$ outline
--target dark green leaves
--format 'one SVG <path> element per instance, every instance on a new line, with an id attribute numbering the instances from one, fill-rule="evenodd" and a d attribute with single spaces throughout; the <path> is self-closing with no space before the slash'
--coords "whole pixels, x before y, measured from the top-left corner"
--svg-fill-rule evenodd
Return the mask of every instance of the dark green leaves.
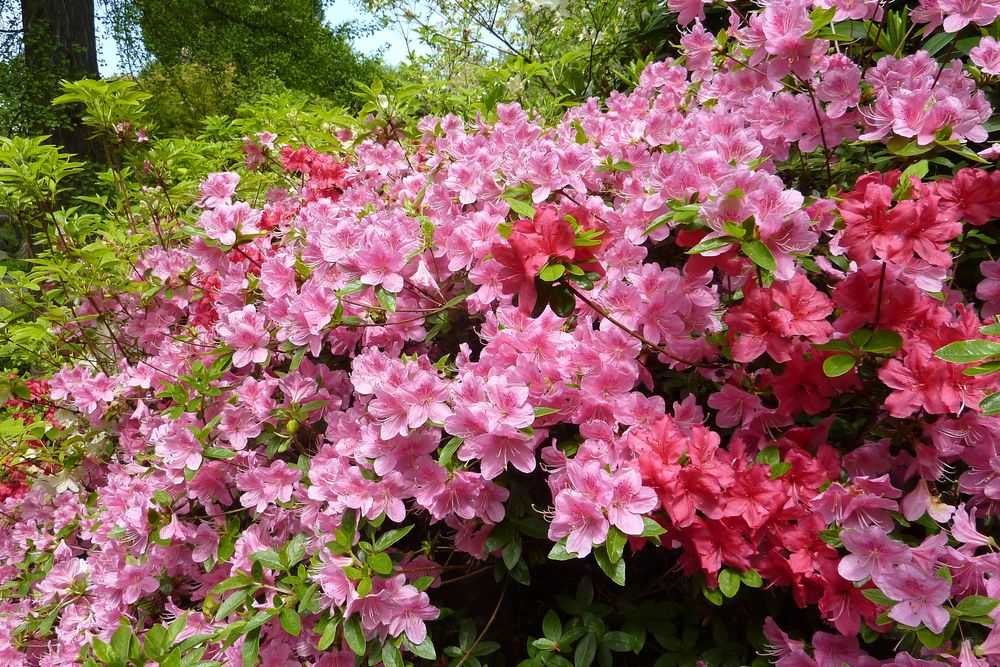
<path id="1" fill-rule="evenodd" d="M 301 620 L 298 613 L 294 609 L 286 608 L 281 611 L 279 617 L 280 625 L 290 636 L 299 636 L 301 629 Z"/>
<path id="2" fill-rule="evenodd" d="M 351 650 L 357 655 L 364 655 L 367 646 L 367 642 L 360 624 L 360 619 L 356 616 L 352 616 L 345 621 L 343 626 L 344 632 L 344 636 Z"/>
<path id="3" fill-rule="evenodd" d="M 263 550 L 250 554 L 248 558 L 252 562 L 258 562 L 266 567 L 277 570 L 281 570 L 285 569 L 278 554 L 271 550 Z"/>
<path id="4" fill-rule="evenodd" d="M 598 564 L 604 572 L 612 581 L 620 586 L 624 586 L 625 582 L 625 560 L 619 557 L 617 561 L 613 561 L 605 547 L 602 546 L 595 549 L 593 553 Z"/>

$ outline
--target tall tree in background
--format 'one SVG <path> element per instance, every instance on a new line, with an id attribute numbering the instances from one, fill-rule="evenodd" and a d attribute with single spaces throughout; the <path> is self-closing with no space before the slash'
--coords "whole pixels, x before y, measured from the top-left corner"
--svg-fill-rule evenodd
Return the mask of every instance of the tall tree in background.
<path id="1" fill-rule="evenodd" d="M 0 114 L 0 133 L 50 134 L 53 142 L 64 146 L 70 151 L 84 156 L 90 153 L 84 130 L 68 109 L 52 109 L 49 101 L 59 93 L 58 81 L 98 76 L 97 46 L 95 29 L 94 0 L 21 0 L 21 2 L 0 2 L 0 10 L 11 22 L 19 15 L 19 27 L 5 27 L 8 36 L 14 36 L 4 42 L 4 62 L 0 74 L 0 83 L 4 84 L 3 110 Z"/>
<path id="2" fill-rule="evenodd" d="M 281 82 L 287 88 L 329 98 L 345 104 L 350 100 L 336 98 L 346 96 L 354 79 L 370 79 L 378 70 L 377 63 L 358 54 L 351 46 L 352 28 L 345 26 L 332 28 L 324 23 L 324 0 L 131 0 L 138 12 L 138 21 L 145 47 L 158 63 L 168 66 L 180 62 L 193 62 L 215 67 L 234 66 L 241 85 L 262 85 L 269 80 Z"/>

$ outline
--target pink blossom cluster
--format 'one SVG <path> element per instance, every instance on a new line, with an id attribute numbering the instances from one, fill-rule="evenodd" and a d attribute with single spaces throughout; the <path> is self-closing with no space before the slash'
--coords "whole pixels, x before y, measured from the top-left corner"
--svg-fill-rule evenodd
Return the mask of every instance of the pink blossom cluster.
<path id="1" fill-rule="evenodd" d="M 302 177 L 258 202 L 235 172 L 212 173 L 201 184 L 195 237 L 148 250 L 138 260 L 134 291 L 94 295 L 89 307 L 118 322 L 108 348 L 118 367 L 69 366 L 51 379 L 51 399 L 79 413 L 79 437 L 115 445 L 111 455 L 91 454 L 67 484 L 48 479 L 1 503 L 0 587 L 17 583 L 30 556 L 38 569 L 34 593 L 0 600 L 0 664 L 52 667 L 71 663 L 95 638 L 108 642 L 122 619 L 152 627 L 168 616 L 186 617 L 179 641 L 203 635 L 206 659 L 239 666 L 247 637 L 225 642 L 226 627 L 283 604 L 283 572 L 302 562 L 301 577 L 318 588 L 313 606 L 303 605 L 298 633 L 274 616 L 256 628 L 262 664 L 353 665 L 347 630 L 319 648 L 331 620 L 358 628 L 363 640 L 422 643 L 439 612 L 432 594 L 444 564 L 395 542 L 380 552 L 369 542 L 392 527 L 422 525 L 470 560 L 494 558 L 487 539 L 507 517 L 512 486 L 519 480 L 542 478 L 548 537 L 571 558 L 607 552 L 613 536 L 624 535 L 630 553 L 644 548 L 715 590 L 731 572 L 790 593 L 796 606 L 815 607 L 826 625 L 806 646 L 769 623 L 764 628 L 780 665 L 1000 664 L 999 611 L 960 615 L 1000 596 L 1000 565 L 987 524 L 1000 518 L 1000 418 L 982 414 L 980 403 L 1000 386 L 995 373 L 972 374 L 934 353 L 956 340 L 1000 340 L 980 331 L 1000 309 L 1000 270 L 987 262 L 976 298 L 953 287 L 962 240 L 1000 219 L 1000 172 L 969 168 L 935 180 L 910 173 L 865 174 L 837 197 L 805 196 L 776 175 L 791 150 L 824 152 L 849 141 L 898 137 L 929 145 L 946 126 L 955 141 L 982 141 L 991 110 L 958 61 L 940 66 L 925 53 L 881 60 L 866 73 L 811 33 L 810 4 L 770 2 L 731 32 L 744 63 L 716 57 L 717 41 L 697 23 L 682 40 L 688 58 L 647 66 L 635 91 L 576 107 L 552 127 L 516 105 L 499 105 L 493 121 L 424 117 L 415 146 L 360 137 L 341 155 L 282 145 L 278 166 L 268 162 L 276 137 L 247 140 L 248 170 L 275 168 Z M 942 632 L 954 621 L 967 632 L 887 658 L 872 658 L 858 643 L 863 633 Z M 220 610 L 220 590 L 242 577 L 259 583 L 259 593 Z M 17 628 L 50 611 L 52 636 L 24 639 Z M 832 3 L 848 19 L 877 15 L 874 4 Z M 686 25 L 704 6 L 670 3 Z M 871 85 L 870 105 L 857 94 L 862 80 Z M 948 17 L 964 12 L 940 1 Z"/>

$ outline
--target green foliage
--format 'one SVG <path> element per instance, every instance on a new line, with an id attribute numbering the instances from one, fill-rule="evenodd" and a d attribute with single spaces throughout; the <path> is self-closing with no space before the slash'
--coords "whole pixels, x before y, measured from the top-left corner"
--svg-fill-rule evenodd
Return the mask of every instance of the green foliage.
<path id="1" fill-rule="evenodd" d="M 676 22 L 667 15 L 665 4 L 647 0 L 623 3 L 618 0 L 585 0 L 579 3 L 506 0 L 486 4 L 472 0 L 365 0 L 365 5 L 387 23 L 406 26 L 420 37 L 421 46 L 398 71 L 401 82 L 419 87 L 416 103 L 422 113 L 442 114 L 450 112 L 470 116 L 477 112 L 492 113 L 497 103 L 518 102 L 550 118 L 594 95 L 600 99 L 612 91 L 632 87 L 646 62 L 662 57 L 670 49 L 668 39 L 676 40 Z"/>
<path id="2" fill-rule="evenodd" d="M 323 24 L 323 3 L 318 0 L 217 0 L 211 3 L 200 0 L 133 0 L 139 15 L 139 26 L 146 49 L 160 65 L 158 76 L 180 79 L 179 88 L 190 85 L 191 70 L 175 69 L 176 65 L 195 63 L 215 72 L 233 68 L 238 86 L 248 96 L 280 92 L 283 87 L 342 102 L 348 101 L 352 80 L 370 80 L 380 71 L 377 62 L 360 56 L 349 44 L 354 32 L 346 25 L 333 29 Z"/>
<path id="3" fill-rule="evenodd" d="M 17 234 L 15 241 L 33 237 L 33 249 L 26 261 L 5 261 L 0 267 L 0 367 L 54 371 L 67 360 L 82 360 L 108 371 L 121 361 L 134 359 L 135 352 L 107 336 L 99 317 L 88 314 L 94 299 L 117 299 L 132 289 L 135 260 L 143 251 L 186 233 L 190 205 L 198 196 L 198 183 L 210 172 L 227 169 L 242 160 L 241 141 L 242 133 L 293 126 L 300 117 L 309 128 L 301 139 L 312 139 L 321 134 L 318 112 L 284 106 L 277 100 L 238 119 L 224 121 L 218 136 L 201 140 L 152 138 L 142 143 L 135 136 L 146 120 L 145 104 L 149 96 L 129 80 L 110 81 L 84 80 L 66 84 L 56 103 L 80 112 L 88 131 L 103 149 L 110 165 L 104 170 L 85 169 L 85 164 L 42 138 L 0 138 L 0 208 Z M 276 182 L 274 174 L 261 174 L 261 193 Z M 141 295 L 145 300 L 156 296 L 151 293 Z M 268 117 L 286 120 L 269 123 Z"/>
<path id="4" fill-rule="evenodd" d="M 246 93 L 237 85 L 235 67 L 231 64 L 223 66 L 214 66 L 197 63 L 179 63 L 171 65 L 155 62 L 145 69 L 136 80 L 139 88 L 150 95 L 146 107 L 150 123 L 160 136 L 197 136 L 206 117 L 220 115 L 233 116 Z"/>

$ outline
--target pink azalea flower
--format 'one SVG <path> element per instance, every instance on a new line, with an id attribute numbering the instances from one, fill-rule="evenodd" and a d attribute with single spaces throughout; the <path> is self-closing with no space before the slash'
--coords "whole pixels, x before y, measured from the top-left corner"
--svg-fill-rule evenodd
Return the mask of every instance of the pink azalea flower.
<path id="1" fill-rule="evenodd" d="M 262 424 L 251 411 L 241 406 L 227 404 L 223 409 L 221 421 L 218 426 L 219 431 L 223 434 L 235 450 L 242 450 L 246 448 L 248 441 L 260 435 L 262 431 Z"/>
<path id="2" fill-rule="evenodd" d="M 996 543 L 993 538 L 982 533 L 977 529 L 974 510 L 966 510 L 965 504 L 960 504 L 954 514 L 953 518 L 951 534 L 954 539 L 964 544 L 976 547 L 987 546 Z"/>
<path id="3" fill-rule="evenodd" d="M 168 423 L 157 427 L 150 433 L 149 440 L 154 446 L 154 450 L 168 468 L 179 470 L 186 468 L 190 470 L 198 470 L 202 463 L 202 456 L 203 446 L 197 439 L 189 428 L 176 423 Z"/>
<path id="4" fill-rule="evenodd" d="M 640 535 L 643 530 L 643 524 L 642 517 L 656 508 L 658 501 L 655 490 L 642 486 L 641 477 L 637 471 L 633 469 L 618 470 L 612 477 L 611 497 L 607 507 L 607 514 L 610 524 L 616 527 L 623 533 L 627 535 Z"/>
<path id="5" fill-rule="evenodd" d="M 976 47 L 973 47 L 969 52 L 970 61 L 978 67 L 985 73 L 997 76 L 1000 76 L 1000 41 L 997 40 L 990 36 L 984 36 Z"/>
<path id="6" fill-rule="evenodd" d="M 897 564 L 909 562 L 910 554 L 907 546 L 890 538 L 877 525 L 865 529 L 843 530 L 840 535 L 840 539 L 849 553 L 838 563 L 838 572 L 847 580 L 857 582 L 873 577 Z"/>
<path id="7" fill-rule="evenodd" d="M 909 627 L 917 627 L 922 624 L 935 633 L 941 633 L 951 618 L 943 605 L 950 595 L 950 586 L 945 579 L 930 575 L 911 565 L 903 564 L 880 572 L 874 582 L 888 597 L 898 602 L 889 611 L 889 617 Z"/>
<path id="8" fill-rule="evenodd" d="M 564 537 L 568 537 L 566 549 L 581 558 L 587 556 L 595 545 L 599 545 L 606 540 L 609 524 L 600 508 L 595 503 L 578 492 L 571 490 L 564 490 L 555 497 L 555 512 L 548 531 L 549 540 L 558 541 Z"/>
<path id="9" fill-rule="evenodd" d="M 268 346 L 270 338 L 265 328 L 265 318 L 263 314 L 257 313 L 255 306 L 247 305 L 240 310 L 229 312 L 225 322 L 220 322 L 216 325 L 216 329 L 221 339 L 234 350 L 233 359 L 233 367 L 240 368 L 252 363 L 264 363 L 268 357 Z"/>
<path id="10" fill-rule="evenodd" d="M 301 477 L 299 470 L 289 467 L 284 460 L 273 461 L 270 466 L 254 468 L 238 475 L 236 481 L 237 486 L 244 491 L 240 498 L 241 504 L 245 507 L 252 507 L 259 513 L 264 511 L 270 504 L 278 502 L 290 502 L 293 490 Z"/>
<path id="11" fill-rule="evenodd" d="M 86 581 L 91 569 L 87 562 L 80 558 L 69 558 L 55 564 L 42 581 L 37 584 L 37 588 L 42 594 L 43 601 L 50 602 L 58 597 L 68 594 L 71 589 Z"/>
<path id="12" fill-rule="evenodd" d="M 121 601 L 125 604 L 132 604 L 136 602 L 142 597 L 159 589 L 159 582 L 151 571 L 151 567 L 147 564 L 138 565 L 128 564 L 117 571 L 115 584 L 121 596 Z"/>
<path id="13" fill-rule="evenodd" d="M 232 172 L 218 172 L 210 174 L 199 186 L 202 197 L 195 204 L 210 209 L 215 209 L 221 206 L 232 204 L 232 197 L 240 180 L 239 174 Z"/>
<path id="14" fill-rule="evenodd" d="M 470 449 L 464 453 L 461 449 L 458 456 L 463 460 L 470 460 L 473 453 L 475 457 L 480 459 L 480 471 L 484 479 L 491 480 L 503 472 L 509 463 L 522 472 L 529 473 L 535 469 L 536 462 L 534 453 L 536 444 L 534 438 L 520 435 L 516 437 L 490 434 L 476 439 L 475 449 Z"/>

